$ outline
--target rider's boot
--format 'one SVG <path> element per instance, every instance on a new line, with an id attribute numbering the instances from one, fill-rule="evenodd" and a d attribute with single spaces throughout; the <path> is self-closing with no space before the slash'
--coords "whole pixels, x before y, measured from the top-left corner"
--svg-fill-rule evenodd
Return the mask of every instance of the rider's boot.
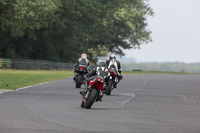
<path id="1" fill-rule="evenodd" d="M 101 90 L 100 93 L 98 97 L 98 101 L 102 101 L 103 93 Z"/>
<path id="2" fill-rule="evenodd" d="M 80 90 L 80 94 L 86 94 L 88 89 L 92 86 L 90 86 L 83 89 L 85 90 L 81 91 Z"/>
<path id="3" fill-rule="evenodd" d="M 102 92 L 104 94 L 106 94 L 108 91 L 108 89 L 106 85 L 105 88 Z"/>
<path id="4" fill-rule="evenodd" d="M 76 76 L 79 74 L 75 71 L 74 70 L 74 75 L 73 80 L 75 81 L 76 80 Z"/>
<path id="5" fill-rule="evenodd" d="M 117 84 L 113 84 L 113 88 L 116 88 L 117 90 Z"/>

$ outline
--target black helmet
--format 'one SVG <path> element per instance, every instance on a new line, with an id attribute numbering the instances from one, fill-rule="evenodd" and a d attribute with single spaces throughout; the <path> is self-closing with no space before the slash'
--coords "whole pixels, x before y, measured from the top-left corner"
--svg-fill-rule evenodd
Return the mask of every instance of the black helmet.
<path id="1" fill-rule="evenodd" d="M 100 67 L 103 66 L 101 67 L 106 67 L 107 66 L 105 62 L 100 62 L 98 66 Z"/>

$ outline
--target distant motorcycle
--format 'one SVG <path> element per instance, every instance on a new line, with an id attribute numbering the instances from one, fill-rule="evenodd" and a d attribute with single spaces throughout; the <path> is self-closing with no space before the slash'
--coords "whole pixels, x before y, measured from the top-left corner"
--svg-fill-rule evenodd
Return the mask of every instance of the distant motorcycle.
<path id="1" fill-rule="evenodd" d="M 103 77 L 99 76 L 95 75 L 97 76 L 90 77 L 92 78 L 91 80 L 89 79 L 84 80 L 86 81 L 84 86 L 84 87 L 88 86 L 86 84 L 88 84 L 88 82 L 85 80 L 88 80 L 89 82 L 89 87 L 88 87 L 87 91 L 83 94 L 81 94 L 83 99 L 81 103 L 81 107 L 86 109 L 90 109 L 94 102 L 101 101 L 103 96 L 103 92 L 101 92 L 105 90 L 104 82 L 105 84 L 105 79 Z M 85 89 L 87 88 L 83 88 Z"/>
<path id="2" fill-rule="evenodd" d="M 106 95 L 111 95 L 111 91 L 114 89 L 113 85 L 117 84 L 119 81 L 118 77 L 117 74 L 118 76 L 116 69 L 114 68 L 110 68 L 109 70 L 110 76 L 108 77 L 106 85 L 107 85 L 107 90 Z"/>
<path id="3" fill-rule="evenodd" d="M 90 66 L 87 67 L 83 65 L 79 65 L 78 67 L 77 65 L 75 77 L 76 88 L 80 88 L 83 83 L 83 82 L 85 79 L 86 78 L 86 74 L 91 70 Z"/>

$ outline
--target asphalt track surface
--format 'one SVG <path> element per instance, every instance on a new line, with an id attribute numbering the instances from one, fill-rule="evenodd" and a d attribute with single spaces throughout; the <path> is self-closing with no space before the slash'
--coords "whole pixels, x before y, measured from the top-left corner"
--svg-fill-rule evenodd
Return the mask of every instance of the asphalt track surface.
<path id="1" fill-rule="evenodd" d="M 141 75 L 125 75 L 123 81 L 119 82 L 118 89 L 114 89 L 111 96 L 104 96 L 101 102 L 94 103 L 91 109 L 82 109 L 80 106 L 81 100 L 80 89 L 75 88 L 75 83 L 69 78 L 50 82 L 45 84 L 24 89 L 0 94 L 0 133 L 104 133 L 102 132 L 109 133 L 200 133 L 200 75 L 183 75 L 161 74 L 143 74 Z"/>

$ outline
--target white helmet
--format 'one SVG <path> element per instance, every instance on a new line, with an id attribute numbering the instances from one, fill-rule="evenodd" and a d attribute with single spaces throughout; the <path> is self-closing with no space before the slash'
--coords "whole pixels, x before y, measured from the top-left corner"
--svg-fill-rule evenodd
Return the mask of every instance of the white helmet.
<path id="1" fill-rule="evenodd" d="M 86 58 L 87 60 L 87 54 L 83 53 L 82 55 L 81 53 L 81 58 Z"/>
<path id="2" fill-rule="evenodd" d="M 111 59 L 113 58 L 116 59 L 116 56 L 112 54 L 108 57 Z"/>

